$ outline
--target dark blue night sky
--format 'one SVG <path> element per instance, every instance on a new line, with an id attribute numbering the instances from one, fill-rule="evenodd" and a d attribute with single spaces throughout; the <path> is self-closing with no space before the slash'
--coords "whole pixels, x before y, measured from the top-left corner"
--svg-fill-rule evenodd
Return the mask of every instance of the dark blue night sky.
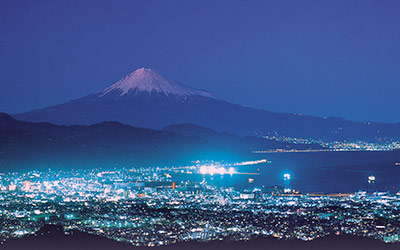
<path id="1" fill-rule="evenodd" d="M 353 120 L 368 120 L 400 123 L 400 1 L 361 1 L 241 1 L 231 0 L 167 1 L 163 0 L 141 1 L 29 1 L 1 0 L 0 5 L 0 112 L 17 113 L 68 101 L 99 90 L 115 82 L 138 67 L 151 67 L 169 77 L 196 88 L 207 89 L 219 98 L 245 105 L 280 112 L 342 117 Z"/>

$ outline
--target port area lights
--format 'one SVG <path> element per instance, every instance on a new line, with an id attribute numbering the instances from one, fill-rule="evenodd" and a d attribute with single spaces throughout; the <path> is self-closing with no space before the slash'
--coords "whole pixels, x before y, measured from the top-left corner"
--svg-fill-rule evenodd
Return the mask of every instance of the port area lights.
<path id="1" fill-rule="evenodd" d="M 368 179 L 368 183 L 374 183 L 376 179 L 375 176 L 369 176 Z"/>
<path id="2" fill-rule="evenodd" d="M 217 174 L 222 174 L 220 175 L 227 174 L 232 174 L 236 173 L 235 169 L 231 167 L 227 170 L 223 167 L 217 167 L 213 165 L 211 166 L 201 166 L 199 170 L 199 173 L 204 175 L 208 174 L 212 175 Z"/>

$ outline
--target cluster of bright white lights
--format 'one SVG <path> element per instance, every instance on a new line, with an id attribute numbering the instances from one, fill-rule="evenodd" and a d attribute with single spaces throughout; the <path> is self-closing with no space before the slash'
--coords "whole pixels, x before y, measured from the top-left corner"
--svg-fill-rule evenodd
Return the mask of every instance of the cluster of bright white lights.
<path id="1" fill-rule="evenodd" d="M 291 179 L 291 175 L 286 173 L 285 175 L 284 173 L 284 180 L 290 180 Z"/>
<path id="2" fill-rule="evenodd" d="M 285 188 L 284 191 L 284 193 L 290 193 L 293 191 L 289 188 Z"/>
<path id="3" fill-rule="evenodd" d="M 368 179 L 368 183 L 374 183 L 376 179 L 375 176 L 369 176 Z"/>
<path id="4" fill-rule="evenodd" d="M 262 159 L 260 160 L 253 161 L 249 161 L 238 163 L 233 164 L 239 166 L 244 165 L 253 165 L 257 164 L 266 163 L 267 161 L 266 159 Z"/>
<path id="5" fill-rule="evenodd" d="M 227 174 L 232 174 L 236 173 L 235 169 L 231 167 L 227 170 L 223 167 L 217 167 L 213 165 L 211 166 L 201 166 L 199 170 L 199 173 L 204 175 L 207 174 L 213 175 L 216 174 L 222 174 L 220 175 Z"/>

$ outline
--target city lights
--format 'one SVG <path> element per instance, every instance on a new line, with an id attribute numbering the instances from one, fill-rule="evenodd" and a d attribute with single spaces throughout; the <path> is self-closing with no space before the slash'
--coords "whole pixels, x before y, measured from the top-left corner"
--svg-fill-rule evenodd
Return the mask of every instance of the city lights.
<path id="1" fill-rule="evenodd" d="M 284 193 L 291 193 L 292 191 L 291 185 L 290 183 L 291 175 L 288 173 L 286 173 L 283 175 L 284 179 Z"/>
<path id="2" fill-rule="evenodd" d="M 258 187 L 254 177 L 245 177 L 246 182 L 251 188 L 238 188 L 214 185 L 207 182 L 205 176 L 201 182 L 179 181 L 174 180 L 177 173 L 197 172 L 203 175 L 224 175 L 237 173 L 235 168 L 213 162 L 214 163 L 186 167 L 144 168 L 105 172 L 95 169 L 66 172 L 44 171 L 39 174 L 28 172 L 23 174 L 13 173 L 4 174 L 0 180 L 0 216 L 5 226 L 0 233 L 0 238 L 4 239 L 32 234 L 45 224 L 62 224 L 66 231 L 74 229 L 128 242 L 136 246 L 157 246 L 192 240 L 208 241 L 217 239 L 248 240 L 260 234 L 288 239 L 312 240 L 329 234 L 340 224 L 342 233 L 371 237 L 387 242 L 397 241 L 400 230 L 400 223 L 397 208 L 400 203 L 400 194 L 385 192 L 323 195 L 319 194 L 301 194 L 291 188 L 291 174 L 283 173 L 283 186 L 265 187 Z M 368 219 L 377 216 L 390 220 L 392 226 L 391 231 L 382 232 L 382 225 L 376 228 L 375 221 Z M 375 181 L 375 176 L 369 176 L 368 181 Z M 208 225 L 204 227 L 204 220 Z M 159 228 L 155 233 L 154 228 Z"/>
<path id="3" fill-rule="evenodd" d="M 227 174 L 233 175 L 232 174 L 236 173 L 235 169 L 231 167 L 227 169 L 229 170 L 227 171 L 225 167 L 219 167 L 212 165 L 210 166 L 201 166 L 199 169 L 199 173 L 203 175 L 207 175 L 207 174 L 211 175 L 218 174 L 222 175 Z"/>
<path id="4" fill-rule="evenodd" d="M 267 160 L 266 159 L 262 159 L 260 160 L 252 161 L 248 161 L 237 163 L 233 164 L 237 166 L 253 165 L 264 163 L 267 163 Z"/>
<path id="5" fill-rule="evenodd" d="M 374 177 L 376 176 L 369 176 L 368 179 L 368 183 L 373 184 L 371 183 L 375 183 L 376 178 Z"/>

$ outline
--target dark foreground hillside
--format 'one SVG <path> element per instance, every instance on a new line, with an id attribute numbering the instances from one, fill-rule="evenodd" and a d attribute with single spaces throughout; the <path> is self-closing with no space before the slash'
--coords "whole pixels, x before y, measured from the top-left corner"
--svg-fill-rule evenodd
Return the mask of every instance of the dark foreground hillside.
<path id="1" fill-rule="evenodd" d="M 189 242 L 179 243 L 160 247 L 150 248 L 155 250 L 184 250 L 188 249 L 195 250 L 202 250 L 206 248 L 209 250 L 221 250 L 225 249 L 234 250 L 244 249 L 259 250 L 265 249 L 278 250 L 356 250 L 389 250 L 400 249 L 400 244 L 388 244 L 377 240 L 366 238 L 351 236 L 328 236 L 323 238 L 308 242 L 297 240 L 286 241 L 273 238 L 260 238 L 245 242 L 244 241 L 236 242 L 215 241 L 206 243 L 198 242 Z M 75 231 L 69 234 L 65 234 L 61 226 L 46 226 L 37 232 L 36 236 L 28 236 L 18 239 L 12 239 L 7 241 L 2 245 L 2 249 L 9 250 L 51 250 L 55 249 L 64 250 L 92 250 L 90 249 L 103 250 L 109 249 L 118 250 L 144 250 L 149 248 L 143 247 L 135 247 L 126 243 L 116 241 L 97 236 Z"/>

